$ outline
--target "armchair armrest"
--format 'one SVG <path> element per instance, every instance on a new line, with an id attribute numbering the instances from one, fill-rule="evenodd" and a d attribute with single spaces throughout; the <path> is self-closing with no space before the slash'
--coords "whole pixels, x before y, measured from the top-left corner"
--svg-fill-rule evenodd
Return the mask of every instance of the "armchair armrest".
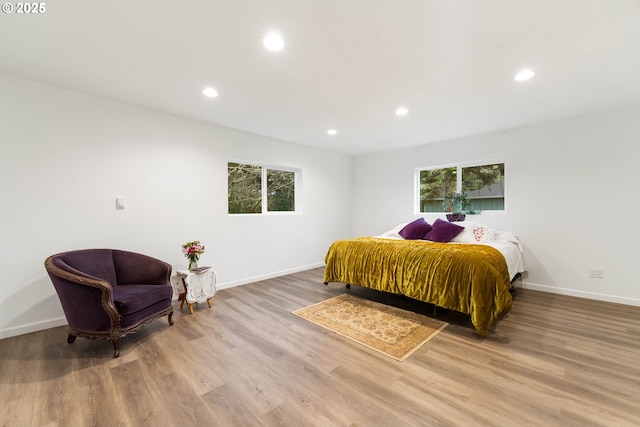
<path id="1" fill-rule="evenodd" d="M 70 327 L 79 330 L 87 332 L 96 332 L 107 331 L 119 320 L 119 315 L 113 301 L 113 291 L 110 283 L 77 270 L 65 263 L 62 259 L 53 256 L 45 259 L 45 267 L 59 296 L 62 307 Z"/>

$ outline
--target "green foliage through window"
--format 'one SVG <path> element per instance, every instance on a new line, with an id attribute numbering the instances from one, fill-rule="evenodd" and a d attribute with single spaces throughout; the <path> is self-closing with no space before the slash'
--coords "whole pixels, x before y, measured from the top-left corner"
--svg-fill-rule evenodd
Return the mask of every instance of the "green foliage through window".
<path id="1" fill-rule="evenodd" d="M 262 167 L 253 165 L 234 163 L 228 163 L 228 213 L 262 213 Z"/>
<path id="2" fill-rule="evenodd" d="M 465 193 L 469 202 L 469 209 L 474 211 L 491 210 L 504 210 L 504 163 L 465 167 L 457 166 L 435 169 L 427 169 L 419 170 L 419 212 L 445 212 L 446 196 L 455 193 Z"/>
<path id="3" fill-rule="evenodd" d="M 423 170 L 420 171 L 420 200 L 421 212 L 442 212 L 443 208 L 442 204 L 446 195 L 450 193 L 455 192 L 457 183 L 457 167 L 450 167 L 441 169 Z"/>
<path id="4" fill-rule="evenodd" d="M 276 169 L 270 169 L 263 166 L 228 162 L 228 214 L 260 214 L 264 212 L 295 212 L 295 192 L 296 172 Z M 266 204 L 262 202 L 266 199 Z"/>
<path id="5" fill-rule="evenodd" d="M 295 172 L 270 169 L 267 169 L 267 207 L 268 211 L 295 211 Z"/>

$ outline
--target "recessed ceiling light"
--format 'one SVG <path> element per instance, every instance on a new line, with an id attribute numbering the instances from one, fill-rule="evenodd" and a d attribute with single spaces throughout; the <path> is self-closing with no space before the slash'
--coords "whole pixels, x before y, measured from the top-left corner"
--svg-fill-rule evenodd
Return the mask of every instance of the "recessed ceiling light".
<path id="1" fill-rule="evenodd" d="M 329 129 L 327 132 L 328 135 L 333 136 L 337 134 L 337 130 L 335 129 Z"/>
<path id="2" fill-rule="evenodd" d="M 404 107 L 400 107 L 396 110 L 395 114 L 399 116 L 405 116 L 407 113 L 408 115 L 408 109 Z"/>
<path id="3" fill-rule="evenodd" d="M 271 51 L 279 51 L 283 49 L 284 45 L 283 39 L 279 34 L 275 33 L 269 33 L 264 37 L 263 43 L 266 48 Z"/>
<path id="4" fill-rule="evenodd" d="M 211 87 L 208 87 L 204 89 L 202 93 L 206 96 L 212 98 L 214 98 L 218 96 L 218 93 L 215 89 Z"/>
<path id="5" fill-rule="evenodd" d="M 535 74 L 535 72 L 529 69 L 524 69 L 520 71 L 519 71 L 515 78 L 516 81 L 525 81 L 531 79 Z"/>

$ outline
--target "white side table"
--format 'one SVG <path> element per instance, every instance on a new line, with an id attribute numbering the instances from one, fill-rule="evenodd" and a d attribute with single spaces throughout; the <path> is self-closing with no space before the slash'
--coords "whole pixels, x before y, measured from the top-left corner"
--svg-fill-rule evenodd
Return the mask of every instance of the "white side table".
<path id="1" fill-rule="evenodd" d="M 215 284 L 216 282 L 216 272 L 210 267 L 205 267 L 195 270 L 176 270 L 175 275 L 171 277 L 171 281 L 174 292 L 174 296 L 178 296 L 178 301 L 181 301 L 181 310 L 185 302 L 187 303 L 190 313 L 193 314 L 192 304 L 207 302 L 209 308 L 211 308 L 211 299 L 217 291 Z"/>

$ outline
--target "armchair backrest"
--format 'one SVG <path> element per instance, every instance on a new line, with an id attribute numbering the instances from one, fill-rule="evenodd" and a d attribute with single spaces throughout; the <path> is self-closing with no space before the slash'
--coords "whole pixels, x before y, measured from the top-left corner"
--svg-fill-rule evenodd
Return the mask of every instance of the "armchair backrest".
<path id="1" fill-rule="evenodd" d="M 157 284 L 168 285 L 170 282 L 171 266 L 157 259 L 142 254 L 120 250 L 110 249 L 86 249 L 67 252 L 55 255 L 52 259 L 53 264 L 63 270 L 78 276 L 103 280 L 114 286 L 130 284 Z"/>
<path id="2" fill-rule="evenodd" d="M 137 284 L 147 284 L 170 285 L 170 277 L 172 268 L 169 264 L 154 258 L 142 254 L 119 250 L 112 250 L 113 261 L 115 270 L 116 281 L 118 285 Z"/>
<path id="3" fill-rule="evenodd" d="M 117 284 L 116 270 L 114 263 L 113 254 L 111 249 L 86 249 L 67 252 L 56 255 L 53 259 L 53 264 L 62 269 L 71 273 L 86 277 L 90 276 L 107 282 L 113 286 Z"/>

